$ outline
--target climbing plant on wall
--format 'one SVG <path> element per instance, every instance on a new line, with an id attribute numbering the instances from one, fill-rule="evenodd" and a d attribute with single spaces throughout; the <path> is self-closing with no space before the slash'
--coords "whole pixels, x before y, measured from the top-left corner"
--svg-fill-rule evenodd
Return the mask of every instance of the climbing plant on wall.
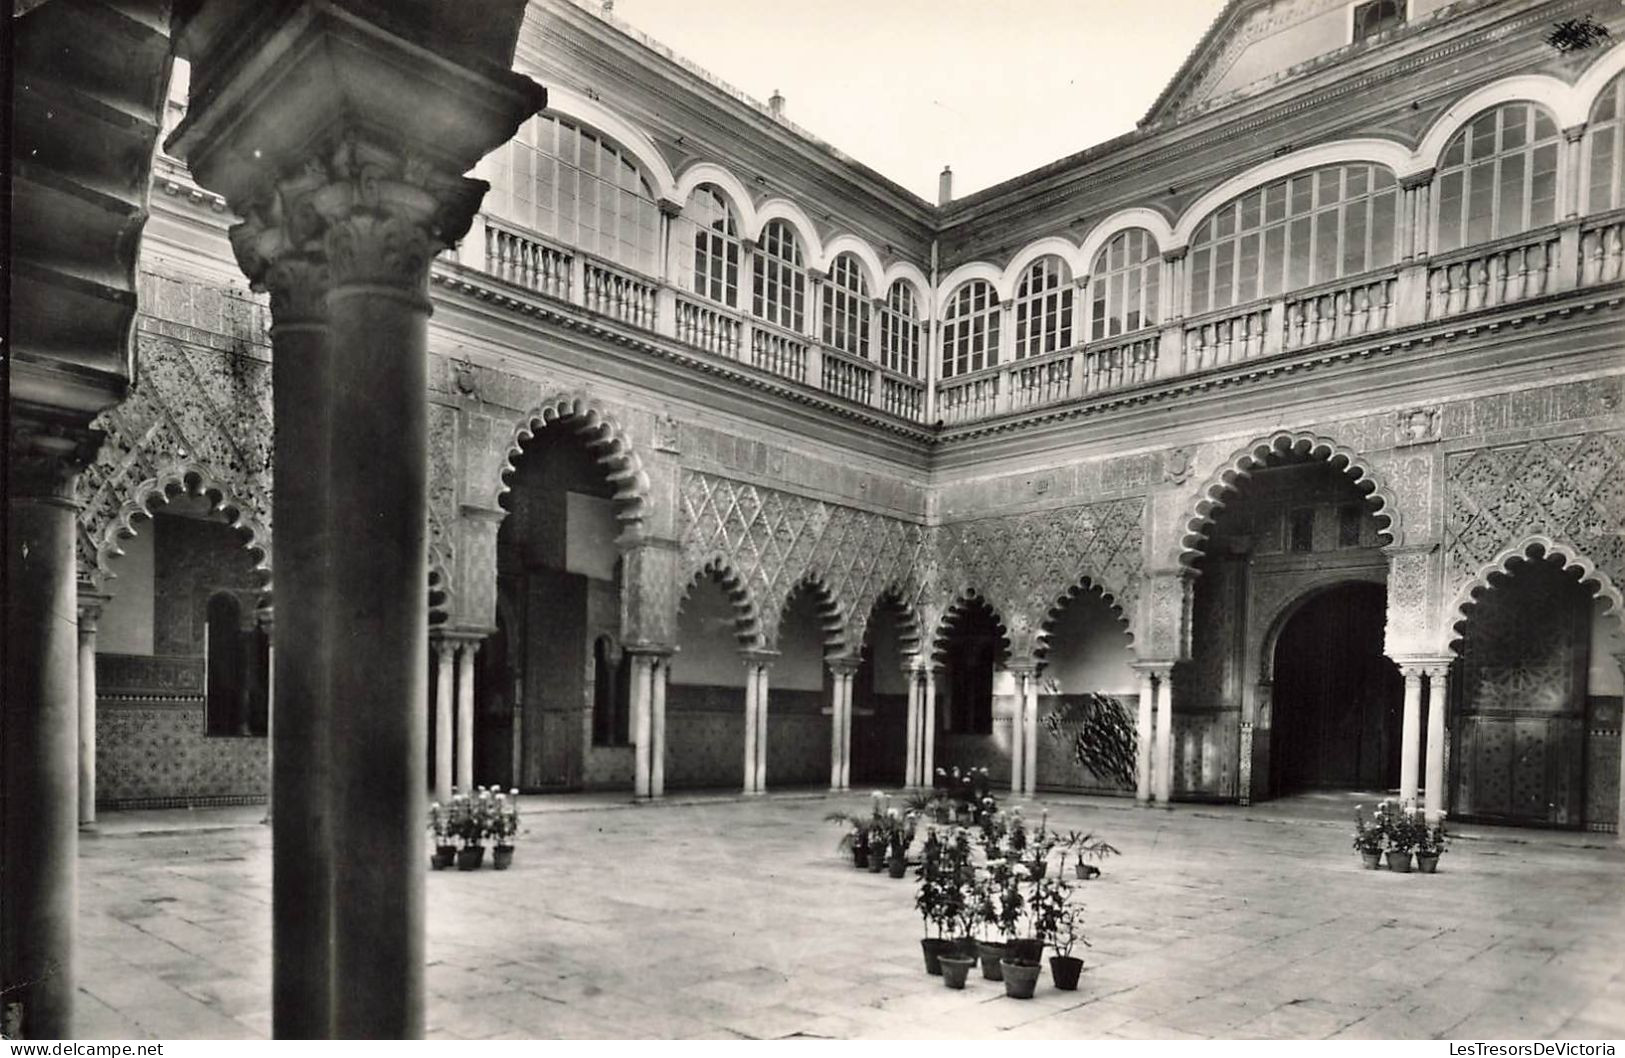
<path id="1" fill-rule="evenodd" d="M 1056 708 L 1044 716 L 1042 722 L 1052 738 L 1064 746 L 1069 742 L 1075 761 L 1099 779 L 1130 787 L 1135 784 L 1137 739 L 1134 723 L 1124 705 L 1111 695 L 1093 693 L 1064 697 Z"/>

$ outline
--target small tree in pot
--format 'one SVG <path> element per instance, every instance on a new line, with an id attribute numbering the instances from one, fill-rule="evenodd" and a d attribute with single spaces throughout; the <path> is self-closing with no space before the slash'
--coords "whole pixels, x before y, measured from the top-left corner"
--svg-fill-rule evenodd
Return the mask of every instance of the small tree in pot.
<path id="1" fill-rule="evenodd" d="M 510 866 L 514 853 L 514 839 L 519 831 L 518 791 L 515 787 L 507 795 L 497 792 L 490 807 L 489 832 L 494 842 L 493 855 L 493 867 L 498 870 L 505 870 Z"/>
<path id="2" fill-rule="evenodd" d="M 431 861 L 432 869 L 441 870 L 450 867 L 454 861 L 457 849 L 449 830 L 449 812 L 438 801 L 430 805 L 428 825 L 434 838 L 435 848 Z"/>
<path id="3" fill-rule="evenodd" d="M 926 933 L 921 942 L 927 974 L 939 975 L 943 972 L 939 957 L 954 944 L 944 935 L 954 922 L 954 914 L 950 902 L 954 881 L 944 855 L 944 843 L 940 840 L 936 826 L 928 826 L 923 848 L 922 862 L 915 872 L 918 880 L 915 904 L 923 919 Z"/>

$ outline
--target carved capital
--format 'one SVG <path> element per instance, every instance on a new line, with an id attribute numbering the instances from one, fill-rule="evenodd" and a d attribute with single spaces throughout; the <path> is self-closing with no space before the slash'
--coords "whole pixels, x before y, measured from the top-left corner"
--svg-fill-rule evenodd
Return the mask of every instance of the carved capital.
<path id="1" fill-rule="evenodd" d="M 1402 189 L 1408 191 L 1431 184 L 1435 178 L 1436 170 L 1431 167 L 1400 178 L 1399 183 Z"/>
<path id="2" fill-rule="evenodd" d="M 74 494 L 78 475 L 94 458 L 104 436 L 101 431 L 44 417 L 34 417 L 24 410 L 14 408 L 8 439 L 8 497 L 55 502 L 77 509 Z"/>

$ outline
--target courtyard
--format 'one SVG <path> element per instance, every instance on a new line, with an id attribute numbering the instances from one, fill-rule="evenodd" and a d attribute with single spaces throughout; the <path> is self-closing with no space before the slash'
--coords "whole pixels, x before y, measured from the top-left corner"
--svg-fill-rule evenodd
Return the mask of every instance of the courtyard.
<path id="1" fill-rule="evenodd" d="M 1092 830 L 1123 851 L 1080 891 L 1089 911 L 1087 969 L 1076 993 L 1054 991 L 1046 972 L 1033 1001 L 1014 1001 L 975 974 L 965 992 L 950 991 L 922 968 L 912 882 L 855 870 L 834 852 L 840 831 L 822 820 L 830 809 L 866 810 L 867 797 L 785 793 L 753 798 L 695 796 L 633 808 L 620 795 L 528 797 L 518 855 L 510 871 L 435 872 L 427 880 L 429 1038 L 635 1037 L 757 1038 L 968 1037 L 1059 1038 L 1617 1038 L 1625 1034 L 1625 852 L 1607 835 L 1464 826 L 1435 876 L 1366 872 L 1351 849 L 1340 801 L 1139 810 L 1120 800 L 1046 796 L 1052 826 Z M 270 1035 L 271 839 L 256 807 L 202 811 L 110 813 L 79 845 L 79 1038 L 261 1038 Z"/>

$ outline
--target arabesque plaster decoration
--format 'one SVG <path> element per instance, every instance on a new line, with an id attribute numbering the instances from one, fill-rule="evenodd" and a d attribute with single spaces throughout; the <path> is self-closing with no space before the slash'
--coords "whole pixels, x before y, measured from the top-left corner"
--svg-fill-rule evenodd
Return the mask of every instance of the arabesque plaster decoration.
<path id="1" fill-rule="evenodd" d="M 1540 439 L 1451 453 L 1446 462 L 1447 494 L 1445 525 L 1445 598 L 1458 599 L 1487 569 L 1499 565 L 1499 555 L 1523 541 L 1537 539 L 1573 552 L 1595 566 L 1616 585 L 1625 582 L 1625 497 L 1625 430 Z"/>
<path id="2" fill-rule="evenodd" d="M 734 572 L 755 601 L 762 643 L 775 644 L 783 610 L 794 588 L 808 579 L 820 584 L 843 618 L 845 643 L 861 642 L 868 618 L 880 596 L 890 591 L 911 609 L 921 604 L 931 552 L 926 528 L 890 517 L 693 470 L 682 471 L 681 573 L 685 584 L 717 559 Z"/>

